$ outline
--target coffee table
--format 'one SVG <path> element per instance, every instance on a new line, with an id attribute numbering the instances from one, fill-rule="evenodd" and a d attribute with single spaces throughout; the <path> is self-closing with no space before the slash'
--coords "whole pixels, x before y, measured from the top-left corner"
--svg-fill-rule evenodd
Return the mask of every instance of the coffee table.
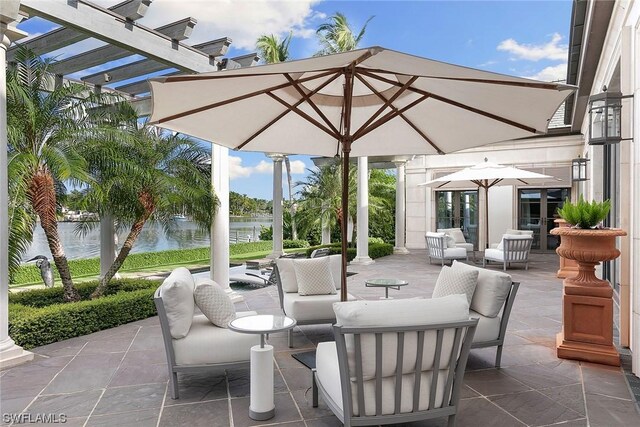
<path id="1" fill-rule="evenodd" d="M 389 299 L 389 287 L 396 290 L 400 290 L 400 287 L 408 285 L 408 281 L 397 279 L 386 279 L 369 279 L 365 281 L 365 287 L 381 287 L 385 288 L 385 299 Z"/>
<path id="2" fill-rule="evenodd" d="M 250 356 L 250 397 L 249 416 L 254 420 L 263 421 L 275 416 L 274 392 L 273 346 L 266 344 L 265 336 L 271 333 L 286 331 L 296 326 L 296 320 L 283 315 L 252 315 L 235 319 L 229 323 L 229 329 L 239 333 L 260 334 L 261 338 L 260 345 L 252 346 Z"/>

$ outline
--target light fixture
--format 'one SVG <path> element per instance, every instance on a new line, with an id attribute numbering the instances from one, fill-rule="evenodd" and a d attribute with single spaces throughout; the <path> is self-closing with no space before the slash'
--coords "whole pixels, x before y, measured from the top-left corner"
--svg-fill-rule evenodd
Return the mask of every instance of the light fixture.
<path id="1" fill-rule="evenodd" d="M 578 158 L 572 160 L 572 176 L 571 178 L 572 182 L 578 182 L 587 180 L 587 163 L 589 162 L 589 158 L 581 158 L 579 155 Z"/>
<path id="2" fill-rule="evenodd" d="M 621 113 L 622 101 L 623 95 L 619 92 L 607 92 L 606 85 L 602 93 L 589 97 L 589 145 L 599 145 L 614 144 L 621 141 Z"/>

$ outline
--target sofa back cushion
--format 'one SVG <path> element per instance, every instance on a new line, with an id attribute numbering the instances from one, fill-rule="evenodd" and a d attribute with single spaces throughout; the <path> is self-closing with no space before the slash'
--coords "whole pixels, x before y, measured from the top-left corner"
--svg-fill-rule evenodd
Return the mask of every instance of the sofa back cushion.
<path id="1" fill-rule="evenodd" d="M 228 323 L 236 317 L 235 307 L 230 298 L 218 283 L 211 280 L 203 280 L 195 287 L 194 296 L 195 303 L 204 315 L 216 326 L 224 328 L 228 328 Z"/>
<path id="2" fill-rule="evenodd" d="M 326 257 L 306 259 L 295 259 L 293 263 L 296 279 L 298 283 L 298 293 L 301 295 L 321 295 L 336 294 L 335 282 L 332 275 L 330 258 Z"/>
<path id="3" fill-rule="evenodd" d="M 458 294 L 464 294 L 467 298 L 468 305 L 470 304 L 477 285 L 478 276 L 479 272 L 475 270 L 470 270 L 448 267 L 450 266 L 444 266 L 441 270 L 436 282 L 435 288 L 432 295 L 432 298 L 438 298 Z"/>
<path id="4" fill-rule="evenodd" d="M 471 301 L 470 309 L 479 313 L 487 317 L 496 317 L 499 313 L 510 291 L 512 280 L 511 276 L 502 272 L 480 268 L 455 261 L 454 260 L 452 268 L 466 270 L 478 270 L 478 276 L 477 285 Z"/>
<path id="5" fill-rule="evenodd" d="M 500 242 L 497 247 L 498 250 L 504 250 L 504 240 L 507 239 L 519 239 L 526 238 L 527 236 L 520 234 L 504 234 Z"/>
<path id="6" fill-rule="evenodd" d="M 181 267 L 176 269 L 164 280 L 160 294 L 165 310 L 171 336 L 175 339 L 184 338 L 188 333 L 191 326 L 195 308 L 194 297 L 194 281 L 190 272 L 187 268 Z"/>
<path id="7" fill-rule="evenodd" d="M 298 286 L 295 272 L 293 264 L 294 259 L 288 258 L 280 258 L 276 259 L 276 263 L 278 270 L 279 278 L 283 291 L 289 293 L 293 292 L 298 293 Z"/>
<path id="8" fill-rule="evenodd" d="M 336 254 L 328 256 L 330 261 L 331 271 L 334 283 L 336 290 L 339 290 L 341 287 L 342 262 L 341 254 Z"/>
<path id="9" fill-rule="evenodd" d="M 445 297 L 432 299 L 406 299 L 375 301 L 365 300 L 333 303 L 337 324 L 346 327 L 370 327 L 383 326 L 388 327 L 439 324 L 449 322 L 469 320 L 469 307 L 465 295 L 450 295 Z M 394 332 L 382 333 L 382 377 L 394 377 L 397 364 L 398 334 Z M 376 369 L 376 341 L 375 334 L 365 333 L 361 335 L 361 345 L 363 380 L 369 380 L 375 377 Z M 415 371 L 418 340 L 418 332 L 404 332 L 403 373 L 407 374 Z M 423 352 L 422 371 L 433 370 L 436 342 L 436 331 L 430 331 L 425 334 Z M 440 370 L 448 367 L 454 336 L 453 330 L 443 333 L 443 344 L 441 353 Z M 347 358 L 352 376 L 351 380 L 355 382 L 355 347 L 353 335 L 348 334 L 345 338 L 347 350 Z"/>

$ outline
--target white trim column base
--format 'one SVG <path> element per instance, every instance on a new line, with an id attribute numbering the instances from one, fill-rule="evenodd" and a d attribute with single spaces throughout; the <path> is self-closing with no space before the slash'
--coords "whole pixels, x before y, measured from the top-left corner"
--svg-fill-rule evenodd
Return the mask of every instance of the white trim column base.
<path id="1" fill-rule="evenodd" d="M 366 257 L 357 257 L 350 261 L 350 264 L 369 265 L 375 263 L 375 261 L 368 256 L 364 256 Z"/>
<path id="2" fill-rule="evenodd" d="M 396 254 L 405 255 L 410 254 L 410 251 L 405 247 L 394 247 L 393 253 Z"/>
<path id="3" fill-rule="evenodd" d="M 0 369 L 6 369 L 33 360 L 34 354 L 15 344 L 11 338 L 8 338 L 5 342 L 0 345 L 1 350 L 0 351 Z"/>

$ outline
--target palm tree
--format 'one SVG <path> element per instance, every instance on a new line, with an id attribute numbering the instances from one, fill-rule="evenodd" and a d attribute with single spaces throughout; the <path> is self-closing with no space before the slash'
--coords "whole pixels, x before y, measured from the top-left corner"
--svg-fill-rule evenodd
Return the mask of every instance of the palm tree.
<path id="1" fill-rule="evenodd" d="M 58 195 L 66 183 L 78 185 L 90 179 L 86 171 L 86 163 L 78 151 L 78 147 L 87 133 L 94 133 L 87 104 L 96 100 L 87 101 L 87 87 L 77 84 L 56 85 L 53 76 L 48 72 L 50 61 L 41 59 L 28 50 L 20 50 L 16 56 L 16 65 L 9 68 L 7 75 L 7 127 L 9 146 L 10 208 L 10 258 L 13 270 L 30 242 L 36 217 L 38 217 L 64 288 L 64 300 L 69 301 L 79 300 L 79 294 L 74 287 L 64 250 L 58 231 L 56 212 Z"/>
<path id="2" fill-rule="evenodd" d="M 258 38 L 256 45 L 260 57 L 268 64 L 284 62 L 290 57 L 289 46 L 293 35 L 291 31 L 288 36 L 281 41 L 277 35 L 263 35 Z M 291 221 L 292 239 L 297 240 L 297 231 L 295 219 L 295 205 L 293 201 L 291 170 L 289 157 L 285 155 L 285 164 L 287 176 L 289 195 L 289 202 Z"/>
<path id="3" fill-rule="evenodd" d="M 323 48 L 313 56 L 319 56 L 350 51 L 357 48 L 365 33 L 367 25 L 375 16 L 369 17 L 357 35 L 353 32 L 347 20 L 346 16 L 341 13 L 337 12 L 329 17 L 327 21 L 319 26 L 316 31 L 320 43 Z"/>
<path id="4" fill-rule="evenodd" d="M 217 203 L 211 185 L 210 156 L 202 146 L 192 140 L 176 134 L 170 134 L 152 126 L 143 125 L 138 129 L 135 121 L 126 126 L 136 127 L 132 132 L 136 135 L 131 141 L 97 141 L 85 154 L 96 183 L 87 193 L 87 202 L 94 204 L 109 212 L 120 225 L 129 226 L 129 232 L 112 264 L 91 297 L 95 298 L 101 296 L 109 282 L 121 267 L 145 225 L 149 221 L 157 221 L 167 232 L 174 224 L 173 216 L 178 213 L 187 215 L 204 230 L 209 230 Z M 96 227 L 97 223 L 91 223 L 84 230 Z"/>

